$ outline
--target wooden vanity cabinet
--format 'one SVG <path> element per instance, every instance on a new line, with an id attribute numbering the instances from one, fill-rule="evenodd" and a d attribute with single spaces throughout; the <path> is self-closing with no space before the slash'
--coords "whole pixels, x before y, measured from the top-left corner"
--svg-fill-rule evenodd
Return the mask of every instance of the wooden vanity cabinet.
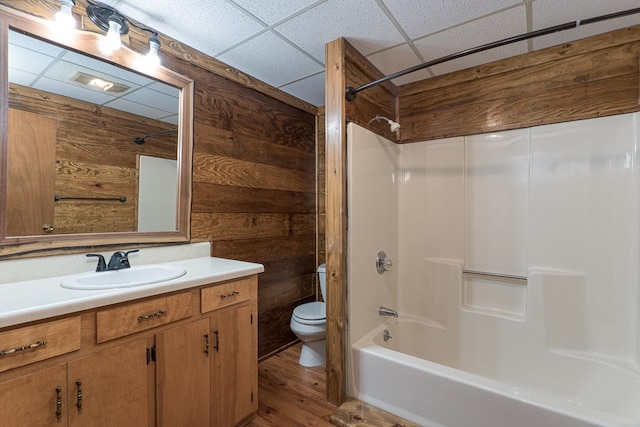
<path id="1" fill-rule="evenodd" d="M 31 341 L 43 331 L 56 331 L 46 345 L 20 352 L 27 362 L 17 365 L 12 355 L 9 359 L 0 357 L 0 424 L 15 427 L 57 426 L 180 427 L 229 427 L 248 423 L 257 411 L 257 275 L 240 280 L 204 286 L 164 296 L 159 296 L 89 311 L 73 317 L 0 332 L 0 348 L 4 337 L 14 338 L 21 330 Z M 61 325 L 72 325 L 76 331 L 62 341 L 77 341 L 77 345 L 66 346 L 64 352 L 48 345 L 60 346 L 59 331 Z M 50 359 L 33 358 L 37 351 L 51 352 Z M 77 336 L 81 319 L 82 343 Z"/>
<path id="2" fill-rule="evenodd" d="M 210 419 L 210 396 L 211 378 L 210 360 L 211 348 L 209 336 L 209 319 L 205 318 L 159 333 L 156 337 L 156 379 L 157 401 L 157 427 L 185 426 L 194 427 L 207 427 L 212 425 Z"/>
<path id="3" fill-rule="evenodd" d="M 68 426 L 73 427 L 89 426 L 94 427 L 137 427 L 149 425 L 148 416 L 149 390 L 146 358 L 147 338 L 142 338 L 69 362 L 67 366 Z"/>
<path id="4" fill-rule="evenodd" d="M 212 363 L 211 412 L 212 427 L 230 427 L 246 423 L 258 410 L 257 325 L 257 279 L 254 277 L 227 283 L 223 285 L 203 288 L 201 292 L 201 312 L 209 314 Z"/>
<path id="5" fill-rule="evenodd" d="M 65 363 L 61 363 L 8 381 L 0 382 L 0 412 L 3 425 L 16 427 L 55 426 L 66 426 L 75 427 L 86 426 L 99 427 L 103 426 L 136 427 L 149 425 L 147 405 L 148 399 L 148 386 L 146 361 L 142 356 L 146 349 L 146 339 L 140 339 L 132 342 Z"/>
<path id="6" fill-rule="evenodd" d="M 211 329 L 215 347 L 212 353 L 212 368 L 214 381 L 212 383 L 212 426 L 219 427 L 229 427 L 236 426 L 256 412 L 258 408 L 257 383 L 258 376 L 257 367 L 257 330 L 255 326 L 257 322 L 257 304 L 250 304 L 232 310 L 228 310 L 211 316 Z"/>
<path id="7" fill-rule="evenodd" d="M 32 427 L 66 425 L 67 413 L 66 394 L 67 372 L 65 363 L 20 377 L 9 381 L 0 382 L 0 411 L 3 425 L 19 427 Z"/>

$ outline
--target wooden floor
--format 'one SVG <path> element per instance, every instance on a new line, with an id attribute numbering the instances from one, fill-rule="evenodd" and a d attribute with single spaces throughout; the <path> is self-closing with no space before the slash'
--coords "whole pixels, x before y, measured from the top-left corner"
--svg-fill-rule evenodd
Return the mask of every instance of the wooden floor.
<path id="1" fill-rule="evenodd" d="M 300 351 L 301 344 L 297 344 L 259 363 L 259 402 L 258 415 L 248 426 L 253 427 L 281 427 L 307 426 L 334 427 L 328 422 L 331 414 L 337 407 L 327 402 L 325 395 L 325 365 L 314 368 L 304 368 L 297 363 Z"/>

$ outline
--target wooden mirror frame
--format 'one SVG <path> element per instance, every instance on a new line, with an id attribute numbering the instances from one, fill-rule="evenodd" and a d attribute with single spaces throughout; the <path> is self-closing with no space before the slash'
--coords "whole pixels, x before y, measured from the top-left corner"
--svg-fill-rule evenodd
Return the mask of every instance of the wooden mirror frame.
<path id="1" fill-rule="evenodd" d="M 194 81 L 159 65 L 152 73 L 142 68 L 139 60 L 141 55 L 125 46 L 107 57 L 97 48 L 104 35 L 82 30 L 71 30 L 73 34 L 63 38 L 54 31 L 50 22 L 0 5 L 0 182 L 0 258 L 23 254 L 36 253 L 56 249 L 82 248 L 113 245 L 134 244 L 184 243 L 190 241 L 191 179 L 193 148 L 193 103 Z M 8 79 L 8 35 L 9 29 L 27 33 L 42 39 L 133 71 L 163 82 L 180 89 L 178 147 L 177 157 L 178 169 L 178 185 L 177 222 L 175 231 L 152 232 L 122 232 L 21 236 L 7 236 L 7 175 L 9 86 Z"/>

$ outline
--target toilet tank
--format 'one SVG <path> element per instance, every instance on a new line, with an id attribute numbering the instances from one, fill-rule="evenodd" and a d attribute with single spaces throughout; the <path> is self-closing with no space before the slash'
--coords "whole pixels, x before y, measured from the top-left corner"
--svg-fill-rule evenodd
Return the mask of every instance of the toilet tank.
<path id="1" fill-rule="evenodd" d="M 326 302 L 326 264 L 322 264 L 318 267 L 317 272 L 319 281 L 323 300 L 324 301 Z"/>

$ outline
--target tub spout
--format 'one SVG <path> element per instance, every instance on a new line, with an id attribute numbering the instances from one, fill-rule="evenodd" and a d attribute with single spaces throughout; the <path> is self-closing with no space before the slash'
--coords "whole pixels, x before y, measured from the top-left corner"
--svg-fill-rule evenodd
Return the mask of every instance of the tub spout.
<path id="1" fill-rule="evenodd" d="M 384 316 L 391 316 L 397 318 L 398 316 L 397 310 L 396 312 L 395 310 L 382 306 L 380 307 L 379 308 L 379 315 Z"/>

